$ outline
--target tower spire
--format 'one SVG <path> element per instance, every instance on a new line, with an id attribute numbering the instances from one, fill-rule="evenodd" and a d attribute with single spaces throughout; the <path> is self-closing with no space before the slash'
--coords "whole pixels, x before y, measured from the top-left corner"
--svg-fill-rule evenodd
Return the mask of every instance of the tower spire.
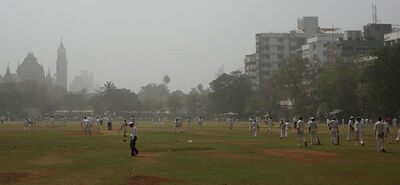
<path id="1" fill-rule="evenodd" d="M 7 69 L 5 75 L 4 76 L 4 80 L 7 82 L 11 82 L 12 80 L 11 74 L 10 70 L 9 63 L 7 65 Z"/>

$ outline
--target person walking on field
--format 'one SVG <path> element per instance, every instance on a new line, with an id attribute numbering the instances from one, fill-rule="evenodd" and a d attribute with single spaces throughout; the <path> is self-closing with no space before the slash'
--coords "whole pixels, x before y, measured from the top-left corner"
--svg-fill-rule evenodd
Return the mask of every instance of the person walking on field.
<path id="1" fill-rule="evenodd" d="M 285 133 L 284 138 L 287 139 L 289 135 L 290 127 L 290 123 L 288 119 L 285 124 Z"/>
<path id="2" fill-rule="evenodd" d="M 397 129 L 398 127 L 398 135 L 396 139 L 397 142 L 400 142 L 400 117 L 397 117 L 396 122 L 396 124 L 395 122 Z"/>
<path id="3" fill-rule="evenodd" d="M 199 128 L 198 129 L 202 128 L 203 122 L 201 115 L 198 119 Z"/>
<path id="4" fill-rule="evenodd" d="M 385 118 L 384 120 L 384 124 L 385 126 L 384 130 L 385 140 L 387 137 L 388 143 L 389 144 L 391 144 L 390 137 L 390 129 L 389 120 L 390 122 L 389 118 Z"/>
<path id="5" fill-rule="evenodd" d="M 91 135 L 91 129 L 90 131 L 91 123 L 89 119 L 86 118 L 88 117 L 84 117 L 83 121 L 82 122 L 82 127 L 84 131 L 85 135 Z"/>
<path id="6" fill-rule="evenodd" d="M 356 120 L 355 124 L 354 124 L 356 136 L 356 146 L 360 145 L 359 144 L 359 143 L 363 146 L 364 146 L 363 135 L 363 126 L 364 128 L 363 122 L 359 116 Z"/>
<path id="7" fill-rule="evenodd" d="M 379 117 L 377 122 L 375 123 L 374 127 L 374 131 L 376 136 L 378 151 L 379 153 L 384 152 L 386 152 L 384 146 L 384 132 L 385 126 L 383 122 L 382 121 L 382 117 Z"/>
<path id="8" fill-rule="evenodd" d="M 233 120 L 230 116 L 227 121 L 227 123 L 229 127 L 230 130 L 232 130 L 233 126 Z"/>
<path id="9" fill-rule="evenodd" d="M 314 117 L 311 117 L 308 123 L 309 133 L 312 146 L 313 145 L 319 145 L 320 143 L 319 144 L 319 139 L 317 133 L 317 122 L 316 122 Z"/>
<path id="10" fill-rule="evenodd" d="M 259 127 L 258 121 L 256 119 L 252 119 L 251 122 L 251 124 L 249 129 L 250 133 L 252 131 L 254 132 L 254 136 L 252 137 L 256 138 L 258 133 Z"/>
<path id="11" fill-rule="evenodd" d="M 124 137 L 128 137 L 126 136 L 127 130 L 127 128 L 128 124 L 126 119 L 125 119 L 122 124 L 120 130 L 122 130 L 124 135 L 122 136 Z"/>
<path id="12" fill-rule="evenodd" d="M 137 129 L 134 122 L 130 122 L 128 126 L 132 128 L 131 139 L 130 144 L 131 152 L 130 156 L 132 157 L 137 156 L 139 152 L 136 147 L 137 135 Z"/>
<path id="13" fill-rule="evenodd" d="M 268 132 L 271 133 L 272 132 L 273 124 L 272 116 L 270 116 L 268 120 L 268 127 L 269 125 Z"/>
<path id="14" fill-rule="evenodd" d="M 111 117 L 108 117 L 107 120 L 107 124 L 109 132 L 110 131 L 112 130 L 112 121 Z"/>
<path id="15" fill-rule="evenodd" d="M 189 116 L 187 119 L 188 128 L 190 128 L 191 118 Z"/>
<path id="16" fill-rule="evenodd" d="M 337 145 L 339 145 L 338 128 L 339 124 L 339 122 L 338 122 L 336 117 L 332 117 L 334 118 L 328 122 L 328 127 L 330 131 L 332 143 L 334 146 Z"/>
<path id="17" fill-rule="evenodd" d="M 179 133 L 182 133 L 182 123 L 183 125 L 182 121 L 179 121 L 181 120 L 177 118 L 174 124 L 174 128 L 173 126 L 174 130 L 175 134 L 176 132 L 177 127 L 179 129 Z"/>
<path id="18" fill-rule="evenodd" d="M 348 124 L 348 130 L 347 141 L 354 140 L 355 140 L 355 130 L 354 128 L 355 120 L 354 116 L 351 116 L 349 121 Z"/>
<path id="19" fill-rule="evenodd" d="M 294 129 L 298 128 L 297 127 L 297 123 L 296 116 L 294 116 L 293 119 Z"/>
<path id="20" fill-rule="evenodd" d="M 298 136 L 298 147 L 302 147 L 303 144 L 302 144 L 304 141 L 304 146 L 307 147 L 307 142 L 305 136 L 304 137 L 305 122 L 304 122 L 302 117 L 299 117 L 299 121 L 297 122 Z"/>
<path id="21" fill-rule="evenodd" d="M 280 128 L 280 139 L 284 139 L 285 137 L 285 130 L 286 126 L 283 119 L 280 121 L 279 130 Z"/>

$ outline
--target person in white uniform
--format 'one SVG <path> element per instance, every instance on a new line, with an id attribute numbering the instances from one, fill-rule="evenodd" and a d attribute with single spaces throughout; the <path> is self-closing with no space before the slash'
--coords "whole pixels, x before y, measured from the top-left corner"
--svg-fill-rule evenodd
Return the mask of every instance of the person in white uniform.
<path id="1" fill-rule="evenodd" d="M 319 141 L 317 133 L 317 122 L 316 122 L 314 117 L 311 117 L 308 123 L 309 133 L 312 146 L 313 145 L 319 145 Z"/>
<path id="2" fill-rule="evenodd" d="M 82 120 L 82 125 L 85 135 L 91 135 L 91 129 L 90 131 L 91 123 L 89 119 L 86 118 L 88 117 L 84 117 L 83 122 Z"/>
<path id="3" fill-rule="evenodd" d="M 66 118 L 67 117 L 63 116 L 61 118 L 61 126 L 65 127 L 65 124 Z"/>
<path id="4" fill-rule="evenodd" d="M 228 126 L 231 131 L 233 127 L 233 120 L 230 116 L 227 121 Z"/>
<path id="5" fill-rule="evenodd" d="M 356 136 L 356 145 L 357 147 L 360 143 L 363 147 L 364 146 L 363 135 L 363 129 L 364 125 L 363 122 L 359 116 L 356 120 L 355 124 L 354 124 Z"/>
<path id="6" fill-rule="evenodd" d="M 337 145 L 339 145 L 338 128 L 339 122 L 338 122 L 336 117 L 332 117 L 334 118 L 328 122 L 328 127 L 330 131 L 332 143 L 334 146 Z"/>
<path id="7" fill-rule="evenodd" d="M 400 142 L 400 117 L 397 117 L 395 124 L 395 125 L 398 129 L 398 135 L 396 139 L 397 142 Z"/>
<path id="8" fill-rule="evenodd" d="M 384 131 L 385 139 L 389 140 L 388 141 L 388 144 L 391 144 L 390 137 L 390 128 L 389 121 L 391 121 L 387 118 L 384 119 L 384 124 L 385 126 Z"/>
<path id="9" fill-rule="evenodd" d="M 386 152 L 384 146 L 384 132 L 385 126 L 383 122 L 382 121 L 382 117 L 379 117 L 377 122 L 376 122 L 374 126 L 374 130 L 376 137 L 378 151 L 379 153 L 384 152 Z"/>
<path id="10" fill-rule="evenodd" d="M 288 119 L 285 124 L 285 133 L 284 138 L 287 139 L 289 135 L 290 129 L 290 123 Z"/>
<path id="11" fill-rule="evenodd" d="M 127 128 L 128 124 L 126 119 L 125 119 L 122 124 L 120 130 L 122 130 L 124 135 L 122 136 L 124 137 L 128 137 L 126 136 L 127 130 Z"/>
<path id="12" fill-rule="evenodd" d="M 182 124 L 183 124 L 181 120 L 177 118 L 175 121 L 173 128 L 175 133 L 176 133 L 176 129 L 179 129 L 179 133 L 183 132 L 182 131 Z"/>
<path id="13" fill-rule="evenodd" d="M 307 142 L 305 136 L 304 137 L 305 122 L 304 122 L 302 117 L 299 117 L 299 119 L 297 123 L 298 137 L 298 147 L 302 147 L 304 142 L 304 146 L 307 147 Z"/>
<path id="14" fill-rule="evenodd" d="M 286 126 L 284 121 L 282 118 L 279 125 L 280 133 L 280 139 L 284 139 L 285 137 L 285 130 Z"/>
<path id="15" fill-rule="evenodd" d="M 201 115 L 198 119 L 199 128 L 198 129 L 202 128 L 203 122 Z"/>
<path id="16" fill-rule="evenodd" d="M 191 118 L 189 116 L 187 119 L 188 128 L 190 128 Z"/>
<path id="17" fill-rule="evenodd" d="M 272 132 L 273 124 L 272 116 L 270 116 L 268 120 L 268 125 L 269 129 L 268 127 L 268 132 L 272 133 L 270 132 Z"/>
<path id="18" fill-rule="evenodd" d="M 349 121 L 348 122 L 348 130 L 347 141 L 354 140 L 355 140 L 355 130 L 354 128 L 355 120 L 354 116 L 351 116 Z"/>
<path id="19" fill-rule="evenodd" d="M 254 133 L 254 138 L 257 137 L 258 132 L 259 128 L 259 124 L 257 120 L 256 119 L 252 119 L 251 122 L 251 124 L 249 129 L 250 133 L 252 130 Z"/>

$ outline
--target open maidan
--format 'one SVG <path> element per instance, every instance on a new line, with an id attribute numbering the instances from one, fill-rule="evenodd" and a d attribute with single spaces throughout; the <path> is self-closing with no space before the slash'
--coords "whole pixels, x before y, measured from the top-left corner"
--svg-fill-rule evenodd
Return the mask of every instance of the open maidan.
<path id="1" fill-rule="evenodd" d="M 400 0 L 350 0 L 346 1 L 298 0 L 121 0 L 117 1 L 103 0 L 0 0 L 0 185 L 266 185 L 400 185 Z"/>

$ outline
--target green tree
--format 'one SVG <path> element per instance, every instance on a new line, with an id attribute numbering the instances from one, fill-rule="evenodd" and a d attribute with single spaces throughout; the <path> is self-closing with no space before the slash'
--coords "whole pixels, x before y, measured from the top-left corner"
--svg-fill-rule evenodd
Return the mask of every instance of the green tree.
<path id="1" fill-rule="evenodd" d="M 176 117 L 177 116 L 179 111 L 183 109 L 183 108 L 185 97 L 186 96 L 182 91 L 178 90 L 176 91 L 175 91 L 169 95 L 167 102 L 167 107 L 168 105 L 169 110 L 174 112 L 174 116 Z"/>
<path id="2" fill-rule="evenodd" d="M 142 87 L 138 94 L 138 96 L 139 100 L 143 103 L 143 107 L 147 110 L 158 110 L 162 109 L 166 102 L 170 94 L 169 90 L 165 84 L 160 84 L 152 83 Z"/>
<path id="3" fill-rule="evenodd" d="M 387 46 L 383 48 L 376 51 L 374 60 L 371 64 L 367 66 L 362 75 L 361 81 L 363 90 L 363 95 L 365 95 L 363 100 L 370 104 L 369 111 L 375 112 L 375 116 L 379 115 L 390 116 L 398 116 L 400 113 L 400 87 L 399 83 L 400 75 L 400 44 L 396 44 L 395 46 Z"/>
<path id="4" fill-rule="evenodd" d="M 251 86 L 251 82 L 246 76 L 246 75 L 239 71 L 234 71 L 229 74 L 223 74 L 213 81 L 210 84 L 211 91 L 209 95 L 210 101 L 212 104 L 216 113 L 236 112 L 243 116 L 243 115 L 248 99 L 253 95 L 253 91 Z"/>
<path id="5" fill-rule="evenodd" d="M 273 83 L 277 88 L 275 94 L 279 94 L 282 98 L 282 100 L 290 100 L 293 104 L 295 113 L 305 116 L 315 115 L 318 105 L 317 83 L 316 81 L 318 78 L 318 64 L 310 63 L 308 59 L 304 59 L 299 57 L 294 57 L 281 62 L 280 66 L 277 71 L 273 73 L 272 79 Z M 275 103 L 273 104 L 278 104 L 278 99 L 274 99 Z"/>
<path id="6" fill-rule="evenodd" d="M 325 111 L 332 111 L 338 109 L 344 110 L 344 115 L 348 116 L 351 115 L 357 115 L 360 113 L 359 104 L 358 86 L 359 78 L 358 72 L 355 67 L 355 64 L 351 63 L 347 63 L 342 60 L 338 60 L 330 66 L 325 73 L 321 75 L 319 89 L 322 104 L 320 105 L 324 106 Z"/>

